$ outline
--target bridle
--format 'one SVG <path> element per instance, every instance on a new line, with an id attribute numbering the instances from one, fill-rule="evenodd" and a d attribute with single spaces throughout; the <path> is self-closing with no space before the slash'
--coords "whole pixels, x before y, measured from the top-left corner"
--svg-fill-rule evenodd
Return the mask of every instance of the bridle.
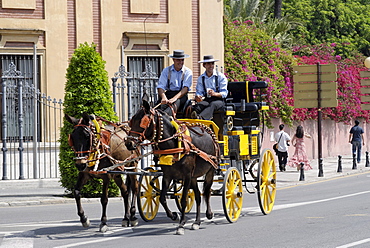
<path id="1" fill-rule="evenodd" d="M 84 151 L 78 151 L 75 149 L 73 141 L 71 137 L 71 133 L 69 136 L 69 141 L 68 139 L 69 145 L 70 145 L 77 156 L 77 157 L 74 158 L 74 160 L 83 159 L 85 159 L 89 157 L 89 155 L 83 156 L 81 155 L 86 153 L 89 154 L 90 154 L 96 151 L 96 147 L 98 146 L 99 140 L 98 136 L 97 135 L 96 136 L 94 131 L 96 130 L 94 126 L 95 125 L 90 124 L 88 125 L 80 123 L 82 122 L 82 119 L 81 118 L 78 124 L 74 126 L 74 129 L 75 131 L 78 127 L 82 127 L 89 135 L 89 146 L 88 150 Z"/>
<path id="2" fill-rule="evenodd" d="M 154 109 L 150 109 L 150 111 L 148 114 L 144 108 L 142 108 L 144 115 L 141 120 L 139 127 L 143 129 L 143 131 L 141 132 L 133 131 L 132 128 L 132 119 L 130 120 L 129 125 L 131 129 L 128 134 L 127 139 L 133 140 L 136 144 L 141 143 L 145 140 L 153 141 L 156 137 L 157 133 L 157 127 L 156 122 L 154 117 L 158 114 L 156 112 Z M 153 135 L 150 137 L 147 136 L 147 131 L 151 124 L 153 124 Z M 138 136 L 133 136 L 132 134 L 136 134 Z M 163 122 L 162 125 L 163 127 Z"/>

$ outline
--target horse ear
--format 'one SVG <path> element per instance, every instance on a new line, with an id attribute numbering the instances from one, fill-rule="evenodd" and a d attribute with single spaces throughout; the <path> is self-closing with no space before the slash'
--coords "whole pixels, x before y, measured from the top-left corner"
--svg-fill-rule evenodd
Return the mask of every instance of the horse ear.
<path id="1" fill-rule="evenodd" d="M 86 114 L 88 113 L 84 113 L 82 114 L 83 122 L 85 125 L 88 125 L 90 121 L 90 115 Z"/>
<path id="2" fill-rule="evenodd" d="M 68 115 L 69 114 L 65 114 L 65 119 L 70 123 L 74 125 L 77 125 L 79 120 L 73 117 Z"/>
<path id="3" fill-rule="evenodd" d="M 142 99 L 144 102 L 144 100 L 148 102 L 149 102 L 149 95 L 148 97 L 147 93 L 143 93 Z"/>
<path id="4" fill-rule="evenodd" d="M 143 105 L 147 113 L 148 112 L 150 111 L 150 107 L 149 103 L 145 100 L 143 100 Z"/>

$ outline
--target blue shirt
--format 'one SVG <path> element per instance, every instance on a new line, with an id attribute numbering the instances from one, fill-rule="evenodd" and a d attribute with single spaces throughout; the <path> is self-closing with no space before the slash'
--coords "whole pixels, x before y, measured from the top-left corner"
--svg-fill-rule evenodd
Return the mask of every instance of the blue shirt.
<path id="1" fill-rule="evenodd" d="M 196 91 L 196 95 L 203 96 L 205 97 L 207 94 L 206 90 L 203 85 L 203 81 L 202 77 L 204 76 L 205 87 L 211 89 L 215 92 L 217 92 L 216 90 L 216 78 L 217 74 L 214 70 L 212 77 L 208 77 L 205 72 L 200 76 L 199 76 L 197 80 Z M 227 85 L 228 81 L 224 74 L 220 73 L 218 73 L 218 82 L 219 90 L 218 92 L 222 94 L 222 98 L 226 98 L 228 94 Z"/>
<path id="2" fill-rule="evenodd" d="M 353 134 L 352 139 L 352 141 L 360 141 L 360 142 L 362 141 L 361 134 L 365 133 L 364 132 L 363 130 L 360 126 L 356 125 L 358 126 L 354 126 L 350 129 L 350 133 Z"/>
<path id="3" fill-rule="evenodd" d="M 189 91 L 191 89 L 192 81 L 192 71 L 188 68 L 184 66 L 183 66 L 181 70 L 177 71 L 175 70 L 174 65 L 165 68 L 162 72 L 160 76 L 158 84 L 157 89 L 160 88 L 164 90 L 179 91 L 183 88 L 181 88 L 182 75 L 184 72 L 183 87 L 185 87 L 185 86 L 189 88 Z M 170 86 L 168 89 L 168 76 L 169 70 L 171 70 Z"/>

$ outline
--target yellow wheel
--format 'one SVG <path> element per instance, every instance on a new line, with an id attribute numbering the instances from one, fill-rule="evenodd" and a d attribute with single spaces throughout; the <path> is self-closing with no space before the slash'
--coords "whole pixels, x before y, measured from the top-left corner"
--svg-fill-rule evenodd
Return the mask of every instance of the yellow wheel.
<path id="1" fill-rule="evenodd" d="M 258 169 L 257 182 L 257 194 L 260 207 L 263 214 L 269 214 L 272 210 L 275 202 L 276 190 L 276 169 L 274 157 L 273 152 L 269 149 L 264 149 L 260 157 Z"/>
<path id="2" fill-rule="evenodd" d="M 191 210 L 194 204 L 195 199 L 195 195 L 193 190 L 191 189 L 188 190 L 186 205 L 185 213 L 189 213 Z M 175 199 L 176 205 L 179 211 L 181 211 L 181 199 L 183 194 L 182 189 L 179 192 L 175 193 Z"/>
<path id="3" fill-rule="evenodd" d="M 160 186 L 158 176 L 145 175 L 141 175 L 139 180 L 138 195 L 137 200 L 138 210 L 141 217 L 144 221 L 149 221 L 153 220 L 156 216 L 158 212 L 159 204 Z M 154 172 L 153 168 L 146 168 L 147 171 Z"/>
<path id="4" fill-rule="evenodd" d="M 224 212 L 227 219 L 230 223 L 237 221 L 241 213 L 243 200 L 243 189 L 242 180 L 239 172 L 235 167 L 230 167 L 227 171 L 225 175 L 222 193 L 222 197 Z"/>

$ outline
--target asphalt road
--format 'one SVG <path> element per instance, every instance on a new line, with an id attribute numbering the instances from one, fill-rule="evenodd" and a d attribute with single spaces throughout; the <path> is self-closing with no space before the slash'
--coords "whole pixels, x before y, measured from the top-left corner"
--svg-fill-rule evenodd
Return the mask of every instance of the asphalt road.
<path id="1" fill-rule="evenodd" d="M 124 228 L 120 227 L 122 216 L 122 204 L 118 201 L 111 202 L 108 207 L 109 231 L 103 234 L 98 232 L 100 215 L 100 204 L 95 202 L 83 204 L 87 214 L 92 222 L 91 228 L 85 229 L 79 223 L 75 205 L 71 203 L 63 204 L 10 207 L 0 208 L 0 247 L 90 247 L 156 247 L 285 247 L 370 247 L 370 173 L 366 172 L 358 175 L 352 175 L 278 189 L 275 206 L 271 214 L 264 216 L 259 209 L 256 195 L 245 195 L 242 215 L 236 223 L 229 224 L 223 214 L 221 198 L 216 196 L 212 197 L 212 205 L 215 216 L 212 221 L 204 219 L 200 230 L 194 231 L 190 230 L 191 220 L 194 216 L 193 209 L 188 215 L 189 220 L 183 236 L 174 235 L 177 224 L 168 219 L 161 208 L 156 218 L 151 222 L 145 222 L 140 219 L 139 226 L 134 228 Z M 168 200 L 172 209 L 176 210 L 173 200 Z"/>

